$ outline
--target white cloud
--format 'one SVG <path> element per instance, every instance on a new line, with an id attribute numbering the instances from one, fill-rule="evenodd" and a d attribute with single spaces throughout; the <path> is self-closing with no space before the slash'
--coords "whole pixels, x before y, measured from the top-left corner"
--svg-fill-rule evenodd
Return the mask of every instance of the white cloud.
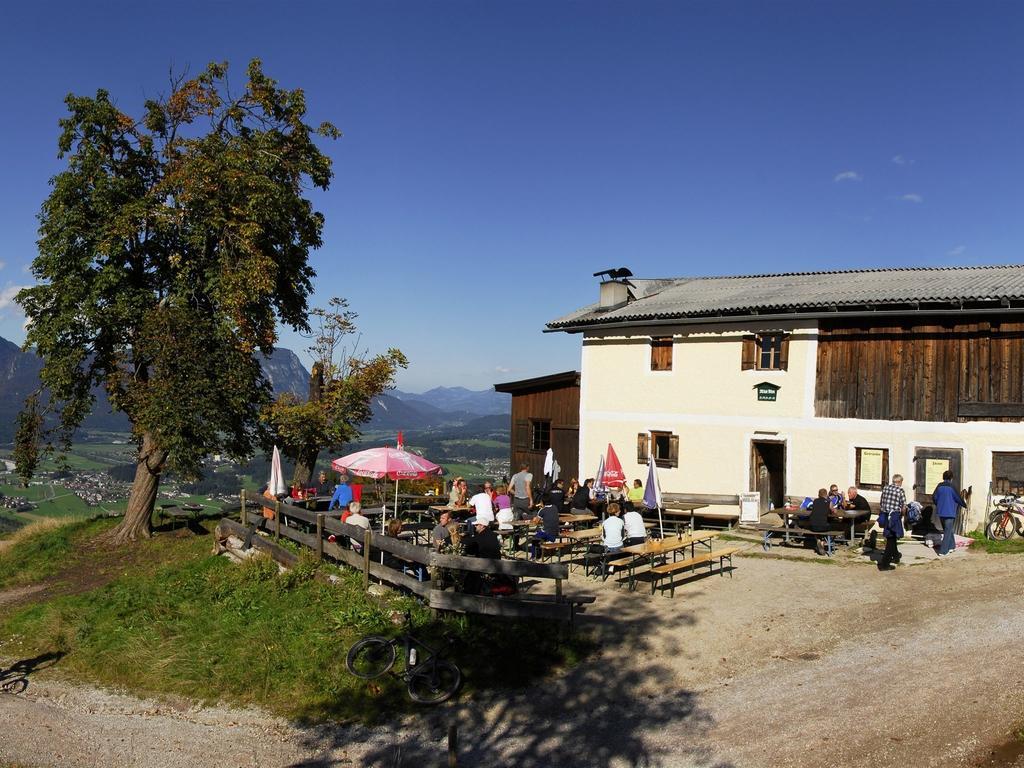
<path id="1" fill-rule="evenodd" d="M 959 245 L 952 248 L 948 251 L 946 255 L 952 257 L 956 257 L 962 255 L 966 250 L 966 245 Z"/>
<path id="2" fill-rule="evenodd" d="M 2 289 L 0 289 L 0 312 L 4 312 L 11 309 L 18 309 L 20 312 L 20 307 L 14 300 L 17 293 L 28 286 L 13 285 L 9 283 Z"/>
<path id="3" fill-rule="evenodd" d="M 899 199 L 903 201 L 915 203 L 923 203 L 923 198 L 920 194 L 914 193 L 909 193 L 902 195 Z"/>
<path id="4" fill-rule="evenodd" d="M 834 182 L 851 181 L 861 181 L 862 177 L 860 173 L 852 170 L 846 170 L 835 175 Z"/>
<path id="5" fill-rule="evenodd" d="M 915 162 L 907 158 L 901 154 L 897 154 L 891 158 L 892 163 L 899 165 L 911 165 Z"/>
<path id="6" fill-rule="evenodd" d="M 512 369 L 502 366 L 496 366 L 494 371 L 501 374 L 510 373 Z"/>

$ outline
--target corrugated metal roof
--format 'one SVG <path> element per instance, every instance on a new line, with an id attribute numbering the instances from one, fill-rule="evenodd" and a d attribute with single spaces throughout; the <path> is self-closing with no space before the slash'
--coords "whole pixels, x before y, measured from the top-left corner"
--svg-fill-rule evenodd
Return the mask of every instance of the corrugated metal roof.
<path id="1" fill-rule="evenodd" d="M 600 312 L 596 302 L 548 323 L 551 330 L 612 323 L 626 323 L 662 319 L 793 313 L 799 314 L 864 307 L 877 308 L 937 303 L 963 304 L 982 304 L 1024 300 L 1024 265 L 926 268 L 906 268 L 665 279 L 631 279 L 633 300 L 614 310 Z"/>

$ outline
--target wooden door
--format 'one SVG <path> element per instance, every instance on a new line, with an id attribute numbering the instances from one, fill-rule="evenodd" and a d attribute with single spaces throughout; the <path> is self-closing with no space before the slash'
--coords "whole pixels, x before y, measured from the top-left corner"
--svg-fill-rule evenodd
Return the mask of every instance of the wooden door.
<path id="1" fill-rule="evenodd" d="M 923 504 L 932 504 L 932 491 L 942 479 L 942 473 L 947 470 L 953 473 L 952 483 L 955 489 L 962 489 L 962 451 L 957 449 L 922 447 L 916 447 L 914 459 L 914 477 L 911 497 Z"/>

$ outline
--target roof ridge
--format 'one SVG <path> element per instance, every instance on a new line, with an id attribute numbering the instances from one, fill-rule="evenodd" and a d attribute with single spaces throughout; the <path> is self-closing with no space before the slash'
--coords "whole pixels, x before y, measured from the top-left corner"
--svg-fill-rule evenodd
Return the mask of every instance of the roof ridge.
<path id="1" fill-rule="evenodd" d="M 855 269 L 791 272 L 761 273 L 752 274 L 732 275 L 683 276 L 671 278 L 632 278 L 636 280 L 654 281 L 659 280 L 666 280 L 674 282 L 696 280 L 721 280 L 800 276 L 814 276 L 879 273 L 884 272 L 931 272 L 1020 268 L 1024 269 L 1024 264 L 988 264 L 986 265 L 928 266 L 918 267 L 882 267 Z"/>

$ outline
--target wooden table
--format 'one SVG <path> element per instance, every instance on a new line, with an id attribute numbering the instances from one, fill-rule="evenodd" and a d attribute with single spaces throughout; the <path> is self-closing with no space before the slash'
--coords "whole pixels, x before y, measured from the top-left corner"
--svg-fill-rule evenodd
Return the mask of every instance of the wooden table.
<path id="1" fill-rule="evenodd" d="M 560 514 L 559 519 L 560 523 L 574 525 L 578 523 L 591 522 L 595 521 L 598 519 L 595 515 L 589 514 Z"/>
<path id="2" fill-rule="evenodd" d="M 459 506 L 437 505 L 432 505 L 427 508 L 434 517 L 439 517 L 442 512 L 449 512 L 453 517 L 457 518 L 461 516 L 469 517 L 471 512 L 475 512 L 475 508 L 468 505 Z"/>
<path id="3" fill-rule="evenodd" d="M 783 524 L 788 528 L 796 526 L 796 519 L 792 524 L 789 518 L 809 517 L 811 510 L 791 507 L 786 507 L 773 510 L 783 517 Z M 856 518 L 865 514 L 864 510 L 852 510 L 841 510 L 844 522 L 849 521 L 849 537 L 847 542 L 850 547 L 854 546 Z M 838 522 L 838 518 L 830 515 L 829 521 L 830 526 Z M 788 529 L 784 539 L 786 544 L 791 543 Z M 871 513 L 867 511 L 869 518 Z"/>
<path id="4" fill-rule="evenodd" d="M 567 531 L 561 535 L 565 537 L 575 539 L 580 541 L 589 540 L 601 537 L 603 534 L 603 528 L 599 527 L 594 528 L 584 529 L 579 530 Z"/>
<path id="5" fill-rule="evenodd" d="M 695 531 L 695 510 L 707 508 L 708 504 L 674 504 L 670 507 L 663 507 L 662 511 L 664 515 L 675 516 L 688 516 L 690 520 L 690 524 L 689 531 Z"/>
<path id="6" fill-rule="evenodd" d="M 628 566 L 629 590 L 635 590 L 635 567 L 646 558 L 663 557 L 669 553 L 673 553 L 690 548 L 692 558 L 695 554 L 695 548 L 697 544 L 705 545 L 710 549 L 712 540 L 720 536 L 718 531 L 696 531 L 690 535 L 682 537 L 667 537 L 662 539 L 650 540 L 642 544 L 626 547 L 621 551 L 635 556 Z"/>

